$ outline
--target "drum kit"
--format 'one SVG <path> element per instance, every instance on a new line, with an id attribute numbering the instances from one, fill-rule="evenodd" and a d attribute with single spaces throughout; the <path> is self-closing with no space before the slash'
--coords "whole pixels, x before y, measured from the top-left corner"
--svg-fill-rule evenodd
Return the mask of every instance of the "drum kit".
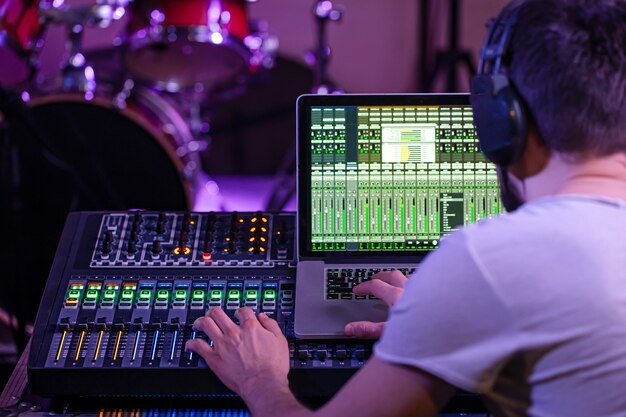
<path id="1" fill-rule="evenodd" d="M 0 0 L 0 85 L 20 93 L 24 101 L 34 135 L 33 143 L 45 144 L 43 157 L 51 167 L 55 159 L 72 168 L 58 187 L 79 190 L 80 203 L 75 203 L 66 209 L 126 209 L 132 207 L 178 210 L 194 209 L 196 196 L 209 177 L 203 173 L 200 154 L 210 143 L 210 110 L 215 104 L 238 96 L 255 76 L 274 64 L 278 43 L 263 24 L 249 21 L 247 0 L 92 0 L 87 4 L 70 4 L 63 0 Z M 60 70 L 47 79 L 39 74 L 39 56 L 45 48 L 44 33 L 55 24 L 67 28 L 66 56 Z M 92 52 L 83 51 L 83 35 L 86 28 L 107 28 L 115 22 L 122 22 L 124 29 L 109 48 Z M 46 162 L 37 166 L 31 161 L 22 161 L 22 171 L 41 170 Z M 37 177 L 43 182 L 59 174 L 50 172 Z"/>

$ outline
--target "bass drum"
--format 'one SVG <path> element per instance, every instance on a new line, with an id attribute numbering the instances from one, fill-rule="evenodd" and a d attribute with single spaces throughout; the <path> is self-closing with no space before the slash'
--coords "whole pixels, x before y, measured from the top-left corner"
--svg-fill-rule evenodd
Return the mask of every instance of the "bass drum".
<path id="1" fill-rule="evenodd" d="M 47 163 L 43 167 L 52 171 L 42 176 L 42 181 L 59 175 L 59 163 L 64 175 L 69 177 L 52 187 L 69 188 L 58 192 L 79 201 L 72 204 L 81 209 L 120 210 L 139 208 L 154 210 L 187 210 L 192 209 L 202 163 L 197 152 L 198 147 L 183 117 L 166 99 L 147 89 L 141 87 L 134 89 L 122 108 L 113 105 L 110 99 L 97 97 L 86 101 L 82 96 L 71 94 L 52 95 L 34 99 L 30 103 L 30 116 L 37 132 L 36 139 L 47 153 Z M 42 175 L 42 167 L 33 166 L 24 170 L 27 176 L 36 172 Z"/>
<path id="2" fill-rule="evenodd" d="M 15 191 L 7 198 L 0 198 L 1 217 L 11 222 L 9 235 L 17 237 L 12 242 L 15 246 L 9 265 L 16 265 L 16 279 L 11 281 L 24 296 L 19 298 L 24 317 L 33 320 L 68 212 L 82 210 L 126 210 L 136 208 L 155 210 L 192 210 L 199 182 L 202 178 L 197 145 L 177 107 L 166 99 L 146 89 L 135 88 L 127 99 L 125 108 L 117 108 L 104 92 L 106 85 L 101 83 L 99 95 L 89 101 L 77 94 L 49 94 L 34 98 L 25 106 L 17 106 L 4 114 L 7 129 L 0 133 L 8 135 L 13 145 L 10 156 L 10 170 L 2 170 L 11 176 Z M 92 251 L 91 242 L 85 241 L 84 251 Z M 7 168 L 4 157 L 1 166 Z"/>

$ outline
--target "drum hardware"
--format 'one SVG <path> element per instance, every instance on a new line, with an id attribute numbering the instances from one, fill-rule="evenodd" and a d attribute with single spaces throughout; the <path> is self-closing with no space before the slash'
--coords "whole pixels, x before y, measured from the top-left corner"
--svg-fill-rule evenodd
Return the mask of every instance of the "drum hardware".
<path id="1" fill-rule="evenodd" d="M 121 19 L 125 15 L 126 1 L 112 1 L 91 6 L 66 6 L 63 1 L 56 0 L 52 2 L 48 0 L 41 0 L 39 7 L 39 14 L 49 23 L 64 25 L 67 29 L 68 39 L 67 45 L 68 57 L 61 68 L 59 84 L 63 92 L 82 92 L 87 100 L 93 100 L 97 85 L 95 74 L 93 67 L 87 64 L 82 52 L 82 38 L 85 26 L 97 26 L 101 28 L 106 28 L 114 21 Z"/>
<path id="2" fill-rule="evenodd" d="M 305 56 L 305 60 L 313 69 L 313 81 L 312 94 L 337 94 L 344 93 L 328 78 L 328 66 L 331 55 L 331 49 L 327 41 L 326 30 L 328 22 L 339 22 L 344 15 L 344 7 L 340 5 L 334 6 L 330 0 L 317 1 L 313 9 L 313 14 L 317 24 L 317 45 L 315 51 L 309 51 Z M 279 169 L 275 176 L 265 209 L 282 211 L 289 201 L 296 194 L 296 147 L 294 143 L 283 159 Z"/>
<path id="3" fill-rule="evenodd" d="M 213 98 L 215 90 L 220 92 L 244 83 L 249 75 L 264 67 L 272 67 L 277 49 L 277 39 L 267 33 L 265 24 L 248 24 L 246 0 L 180 0 L 174 1 L 154 0 L 150 1 L 136 1 L 130 6 L 131 16 L 127 30 L 128 51 L 126 57 L 126 66 L 134 77 L 161 91 L 175 93 L 188 90 L 205 92 Z"/>
<path id="4" fill-rule="evenodd" d="M 331 55 L 331 49 L 327 41 L 326 31 L 328 22 L 339 22 L 343 16 L 344 8 L 340 5 L 335 7 L 331 1 L 326 0 L 322 1 L 317 1 L 314 7 L 314 14 L 317 25 L 317 45 L 315 51 L 309 51 L 305 58 L 306 62 L 314 68 L 314 81 L 312 91 L 315 94 L 319 94 L 342 93 L 342 91 L 336 89 L 333 83 L 328 79 L 328 66 Z"/>
<path id="5" fill-rule="evenodd" d="M 15 0 L 13 1 L 4 1 L 0 6 L 0 63 L 0 80 L 6 87 L 21 88 L 32 81 L 38 69 L 38 56 L 43 44 L 42 36 L 47 25 L 39 17 L 36 0 L 29 1 L 23 0 Z"/>

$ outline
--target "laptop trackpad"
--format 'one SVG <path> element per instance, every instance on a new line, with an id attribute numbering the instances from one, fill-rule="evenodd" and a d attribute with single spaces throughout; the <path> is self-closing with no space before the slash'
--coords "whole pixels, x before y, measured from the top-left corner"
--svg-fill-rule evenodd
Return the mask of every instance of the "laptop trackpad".
<path id="1" fill-rule="evenodd" d="M 299 262 L 296 283 L 295 318 L 294 329 L 295 335 L 300 338 L 340 338 L 345 337 L 344 330 L 345 325 L 350 322 L 363 320 L 377 322 L 386 321 L 388 309 L 383 300 L 373 299 L 358 300 L 326 299 L 326 291 L 324 271 L 324 262 L 316 261 Z"/>

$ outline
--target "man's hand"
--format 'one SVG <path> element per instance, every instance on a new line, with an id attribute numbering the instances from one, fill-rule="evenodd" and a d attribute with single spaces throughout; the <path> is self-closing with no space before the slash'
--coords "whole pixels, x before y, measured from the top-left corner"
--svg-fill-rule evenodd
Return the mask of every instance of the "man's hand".
<path id="1" fill-rule="evenodd" d="M 211 369 L 222 381 L 230 389 L 241 396 L 246 402 L 255 400 L 255 396 L 262 395 L 272 389 L 289 390 L 287 376 L 289 369 L 289 357 L 288 344 L 276 321 L 261 313 L 256 317 L 251 309 L 244 307 L 235 312 L 240 324 L 235 324 L 222 309 L 211 309 L 207 316 L 197 319 L 193 326 L 194 330 L 202 331 L 214 342 L 212 347 L 203 339 L 187 340 L 186 350 L 194 351 L 202 357 Z"/>
<path id="2" fill-rule="evenodd" d="M 373 295 L 381 299 L 390 307 L 394 305 L 402 294 L 404 290 L 404 286 L 408 278 L 398 270 L 392 271 L 383 271 L 373 275 L 371 280 L 365 282 L 358 285 L 353 288 L 353 293 L 357 295 Z M 378 339 L 381 335 L 386 322 L 377 323 L 366 321 L 358 321 L 346 324 L 344 331 L 347 336 L 364 339 Z"/>

